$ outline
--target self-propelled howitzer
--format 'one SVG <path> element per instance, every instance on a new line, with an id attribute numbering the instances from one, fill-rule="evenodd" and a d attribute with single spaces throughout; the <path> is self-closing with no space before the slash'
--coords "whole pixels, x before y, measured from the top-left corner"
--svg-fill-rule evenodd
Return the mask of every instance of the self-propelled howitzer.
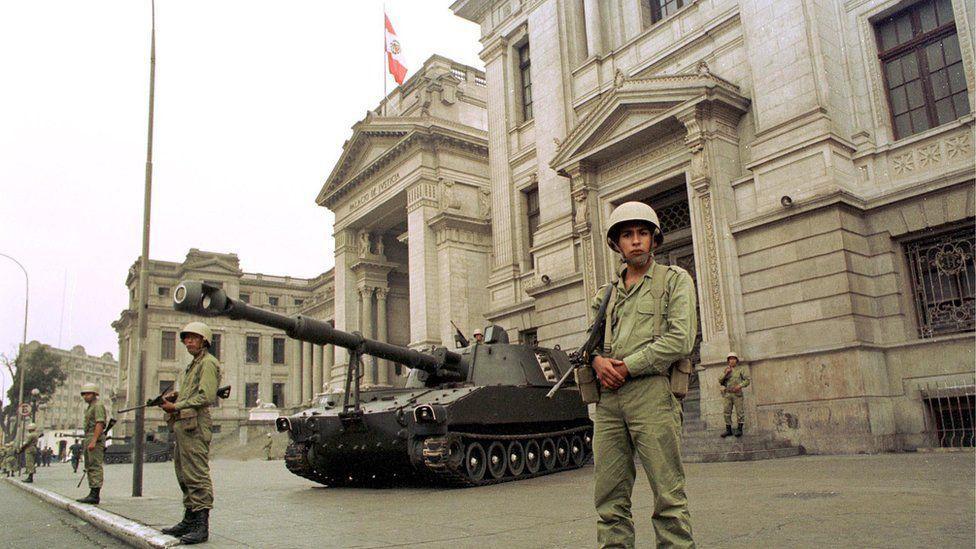
<path id="1" fill-rule="evenodd" d="M 344 392 L 319 394 L 311 407 L 292 416 L 277 418 L 276 429 L 289 433 L 290 441 L 285 457 L 286 466 L 293 473 L 327 485 L 359 485 L 413 479 L 460 486 L 473 486 L 526 478 L 582 466 L 591 455 L 592 424 L 574 386 L 558 390 L 552 399 L 545 396 L 559 377 L 571 368 L 568 356 L 559 349 L 508 343 L 507 333 L 496 325 L 485 329 L 485 341 L 452 351 L 442 347 L 425 353 L 335 329 L 330 323 L 298 315 L 291 317 L 269 312 L 227 296 L 221 288 L 195 281 L 183 281 L 174 292 L 175 309 L 204 316 L 222 316 L 281 329 L 291 338 L 320 345 L 332 344 L 349 350 Z M 360 389 L 362 354 L 389 360 L 410 368 L 404 388 L 378 387 Z"/>

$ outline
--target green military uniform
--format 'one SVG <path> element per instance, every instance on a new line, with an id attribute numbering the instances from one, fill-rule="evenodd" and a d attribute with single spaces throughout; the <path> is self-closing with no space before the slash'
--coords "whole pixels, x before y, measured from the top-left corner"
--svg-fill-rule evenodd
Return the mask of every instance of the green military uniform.
<path id="1" fill-rule="evenodd" d="M 271 461 L 272 457 L 272 451 L 273 441 L 269 434 L 267 438 L 266 442 L 263 447 L 266 452 L 266 459 Z"/>
<path id="2" fill-rule="evenodd" d="M 721 384 L 727 388 L 724 394 L 724 405 L 723 410 L 726 426 L 730 427 L 733 425 L 732 420 L 733 407 L 735 408 L 738 426 L 740 430 L 744 421 L 745 415 L 743 405 L 743 395 L 741 391 L 733 391 L 737 388 L 741 389 L 747 387 L 751 381 L 743 366 L 737 364 L 727 376 L 723 376 Z"/>
<path id="3" fill-rule="evenodd" d="M 3 469 L 7 472 L 8 476 L 13 475 L 17 468 L 16 464 L 17 458 L 17 450 L 15 441 L 11 441 L 5 446 L 6 450 L 4 459 L 3 460 Z"/>
<path id="4" fill-rule="evenodd" d="M 212 438 L 212 421 L 210 407 L 217 399 L 216 393 L 221 375 L 218 361 L 211 353 L 204 351 L 187 366 L 180 379 L 178 400 L 174 404 L 179 413 L 171 415 L 175 446 L 174 463 L 177 479 L 184 495 L 183 502 L 185 508 L 193 512 L 213 508 L 213 488 L 208 464 L 210 442 Z"/>
<path id="5" fill-rule="evenodd" d="M 7 457 L 9 449 L 9 444 L 0 445 L 0 469 L 5 476 L 8 472 L 7 463 Z"/>
<path id="6" fill-rule="evenodd" d="M 104 429 L 107 424 L 107 413 L 104 405 L 97 400 L 93 400 L 89 405 L 84 414 L 84 468 L 87 475 L 89 487 L 93 489 L 102 487 L 103 480 L 103 470 L 105 446 L 105 436 Z M 102 423 L 103 431 L 95 442 L 95 448 L 90 451 L 88 447 L 94 437 L 95 428 L 98 423 Z"/>
<path id="7" fill-rule="evenodd" d="M 634 451 L 639 457 L 654 494 L 653 524 L 658 546 L 677 547 L 694 547 L 684 485 L 684 473 L 680 454 L 681 404 L 671 392 L 668 374 L 672 362 L 690 355 L 697 335 L 696 298 L 693 280 L 684 269 L 654 263 L 640 281 L 627 289 L 624 282 L 625 267 L 615 285 L 607 312 L 608 333 L 601 355 L 624 361 L 631 377 L 617 391 L 604 388 L 594 418 L 595 501 L 598 516 L 598 542 L 601 547 L 633 547 L 635 540 L 631 506 L 631 497 L 635 476 Z M 605 290 L 604 286 L 591 303 L 594 311 L 599 309 Z"/>
<path id="8" fill-rule="evenodd" d="M 37 445 L 39 438 L 39 434 L 35 431 L 28 431 L 25 437 L 24 442 L 21 446 L 22 450 L 25 452 L 25 469 L 28 476 L 28 481 L 33 482 L 33 475 L 36 471 L 36 463 L 38 450 Z"/>

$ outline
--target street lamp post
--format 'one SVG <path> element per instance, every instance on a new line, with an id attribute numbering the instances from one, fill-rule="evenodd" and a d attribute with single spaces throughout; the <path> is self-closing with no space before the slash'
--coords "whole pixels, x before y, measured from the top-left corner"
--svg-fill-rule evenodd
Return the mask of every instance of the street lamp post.
<path id="1" fill-rule="evenodd" d="M 40 391 L 36 387 L 31 390 L 31 423 L 36 423 L 36 413 L 38 406 L 38 402 Z"/>
<path id="2" fill-rule="evenodd" d="M 27 328 L 29 301 L 29 277 L 26 269 L 21 263 L 11 256 L 0 252 L 0 256 L 8 258 L 16 264 L 23 272 L 25 279 L 25 300 L 23 329 L 22 344 L 18 352 L 17 362 L 18 361 L 19 388 L 18 405 L 17 407 L 15 437 L 16 439 L 18 431 L 20 434 L 20 444 L 23 444 L 23 435 L 22 422 L 19 410 L 23 402 L 24 380 L 25 376 L 22 370 L 25 367 L 23 353 L 25 352 L 27 343 Z"/>

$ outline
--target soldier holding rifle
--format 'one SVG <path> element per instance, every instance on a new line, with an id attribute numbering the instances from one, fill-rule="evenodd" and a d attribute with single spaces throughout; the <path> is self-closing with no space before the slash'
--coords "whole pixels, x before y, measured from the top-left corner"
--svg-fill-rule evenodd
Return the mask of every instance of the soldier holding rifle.
<path id="1" fill-rule="evenodd" d="M 84 415 L 84 438 L 83 442 L 84 472 L 87 476 L 90 492 L 86 497 L 77 500 L 78 502 L 90 504 L 100 504 L 100 492 L 103 482 L 103 470 L 105 446 L 105 435 L 107 419 L 107 413 L 104 405 L 98 401 L 99 392 L 94 383 L 88 383 L 82 386 L 80 393 L 83 399 L 88 405 Z"/>
<path id="2" fill-rule="evenodd" d="M 672 391 L 683 393 L 677 386 L 688 381 L 675 382 L 677 365 L 692 353 L 697 331 L 696 298 L 693 280 L 684 269 L 655 263 L 653 252 L 664 241 L 658 218 L 651 206 L 637 202 L 627 202 L 617 207 L 610 216 L 607 237 L 608 246 L 621 256 L 624 266 L 618 273 L 618 279 L 601 289 L 591 305 L 598 312 L 606 299 L 603 348 L 593 354 L 592 367 L 600 384 L 600 393 L 594 416 L 595 503 L 599 517 L 597 531 L 599 547 L 634 547 L 635 534 L 631 510 L 631 497 L 636 474 L 634 455 L 636 451 L 654 494 L 652 521 L 659 547 L 694 547 L 684 485 L 685 479 L 680 455 L 681 403 Z"/>

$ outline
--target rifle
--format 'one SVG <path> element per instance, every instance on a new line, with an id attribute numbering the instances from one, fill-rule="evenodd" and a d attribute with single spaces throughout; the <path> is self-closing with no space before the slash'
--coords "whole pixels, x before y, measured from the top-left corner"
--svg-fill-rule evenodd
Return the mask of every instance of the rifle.
<path id="1" fill-rule="evenodd" d="M 569 355 L 570 362 L 572 366 L 552 388 L 547 394 L 546 398 L 552 398 L 573 373 L 581 372 L 585 369 L 589 368 L 595 353 L 603 344 L 606 314 L 613 285 L 611 282 L 604 293 L 601 304 L 592 324 L 588 330 L 588 338 L 580 348 Z M 582 383 L 578 383 L 584 402 L 589 403 L 583 394 Z M 595 402 L 599 400 L 598 385 L 596 388 Z M 595 377 L 586 383 L 595 382 Z"/>
<path id="2" fill-rule="evenodd" d="M 461 330 L 455 324 L 452 319 L 450 322 L 454 328 L 456 332 L 454 338 L 456 343 L 458 347 L 465 347 L 469 346 L 469 341 L 463 334 Z"/>
<path id="3" fill-rule="evenodd" d="M 112 417 L 109 421 L 101 435 L 106 435 L 112 428 L 116 423 L 116 419 Z M 78 485 L 77 483 L 76 488 L 80 487 L 88 470 L 84 470 L 82 475 L 79 480 Z M 106 436 L 106 439 L 111 438 Z M 119 438 L 124 438 L 123 436 Z"/>
<path id="4" fill-rule="evenodd" d="M 164 401 L 174 402 L 177 394 L 169 389 L 151 399 L 147 400 L 145 404 L 132 407 L 116 411 L 116 414 L 120 414 L 139 409 L 158 406 L 162 405 Z M 231 385 L 227 385 L 217 389 L 216 394 L 218 398 L 225 399 L 229 398 L 231 393 Z"/>

